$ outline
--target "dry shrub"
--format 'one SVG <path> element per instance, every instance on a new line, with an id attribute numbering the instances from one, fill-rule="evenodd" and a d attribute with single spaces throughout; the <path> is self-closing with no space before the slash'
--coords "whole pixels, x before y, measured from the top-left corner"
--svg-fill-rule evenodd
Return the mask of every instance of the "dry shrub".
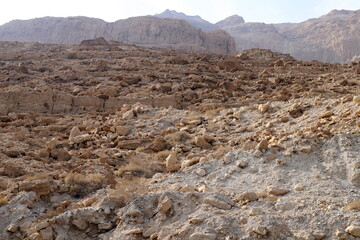
<path id="1" fill-rule="evenodd" d="M 113 190 L 108 194 L 112 197 L 120 199 L 123 199 L 125 203 L 128 203 L 134 196 L 145 194 L 149 192 L 149 180 L 144 178 L 136 177 L 132 177 L 134 178 L 128 179 L 122 178 L 118 180 L 114 190 Z"/>
<path id="2" fill-rule="evenodd" d="M 8 203 L 9 199 L 5 197 L 0 197 L 0 207 Z"/>
<path id="3" fill-rule="evenodd" d="M 204 115 L 210 117 L 214 117 L 218 115 L 220 111 L 224 110 L 225 108 L 223 105 L 222 107 L 218 107 L 214 109 L 209 109 L 205 110 Z"/>
<path id="4" fill-rule="evenodd" d="M 149 178 L 153 176 L 155 172 L 153 171 L 149 168 L 145 166 L 140 165 L 134 162 L 130 162 L 126 165 L 121 167 L 117 170 L 116 175 L 122 177 L 127 173 L 129 173 L 133 176 Z"/>
<path id="5" fill-rule="evenodd" d="M 65 178 L 65 184 L 69 186 L 69 193 L 73 196 L 79 198 L 81 198 L 99 189 L 104 188 L 107 184 L 107 179 L 104 175 L 98 174 L 90 174 L 85 176 L 85 175 L 77 173 L 69 173 Z"/>
<path id="6" fill-rule="evenodd" d="M 225 147 L 218 147 L 215 152 L 212 153 L 212 157 L 215 159 L 220 159 L 226 154 L 233 149 L 231 148 L 233 147 L 227 146 L 223 146 Z"/>
<path id="7" fill-rule="evenodd" d="M 174 146 L 178 143 L 183 143 L 187 141 L 187 140 L 191 138 L 190 134 L 184 131 L 177 131 L 179 132 L 172 133 L 165 136 L 165 140 L 171 144 L 173 146 Z"/>
<path id="8" fill-rule="evenodd" d="M 173 152 L 169 150 L 163 150 L 165 151 L 161 151 L 155 154 L 155 156 L 156 156 L 158 160 L 162 162 L 166 160 L 166 158 Z"/>
<path id="9" fill-rule="evenodd" d="M 52 175 L 48 173 L 37 173 L 39 174 L 35 174 L 30 176 L 25 176 L 27 177 L 23 180 L 26 181 L 31 181 L 45 179 L 52 178 Z"/>

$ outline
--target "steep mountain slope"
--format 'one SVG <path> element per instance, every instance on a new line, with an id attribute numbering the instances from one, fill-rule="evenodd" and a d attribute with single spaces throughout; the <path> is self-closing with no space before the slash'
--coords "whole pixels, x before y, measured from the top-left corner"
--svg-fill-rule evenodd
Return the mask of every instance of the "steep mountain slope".
<path id="1" fill-rule="evenodd" d="M 304 60 L 316 60 L 328 62 L 348 62 L 360 55 L 360 24 L 360 11 L 335 10 L 319 18 L 311 19 L 302 23 L 294 24 L 289 23 L 283 24 L 245 23 L 222 22 L 221 28 L 234 37 L 237 43 L 237 49 L 241 50 L 253 48 L 265 48 L 285 53 L 289 53 L 296 58 Z"/>
<path id="2" fill-rule="evenodd" d="M 148 46 L 163 47 L 191 50 L 209 51 L 222 54 L 231 54 L 235 53 L 235 41 L 226 33 L 222 31 L 213 33 L 206 33 L 192 26 L 184 20 L 172 19 L 163 19 L 152 17 L 136 17 L 117 21 L 113 23 L 108 23 L 102 20 L 98 19 L 83 17 L 55 18 L 53 16 L 25 21 L 17 20 L 0 26 L 0 40 L 7 41 L 33 41 L 45 43 L 55 43 L 76 44 L 81 42 L 82 40 L 103 37 L 110 40 L 117 40 L 122 42 Z"/>
<path id="3" fill-rule="evenodd" d="M 168 9 L 162 13 L 158 14 L 155 14 L 154 17 L 163 18 L 180 19 L 184 20 L 188 22 L 192 25 L 203 30 L 204 31 L 211 31 L 219 29 L 217 26 L 203 19 L 199 16 L 190 16 L 183 13 L 174 11 Z"/>

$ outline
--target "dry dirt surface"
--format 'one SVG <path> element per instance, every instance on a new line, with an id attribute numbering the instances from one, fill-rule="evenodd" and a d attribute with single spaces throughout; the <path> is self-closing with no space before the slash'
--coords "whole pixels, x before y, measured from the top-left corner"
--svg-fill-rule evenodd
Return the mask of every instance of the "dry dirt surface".
<path id="1" fill-rule="evenodd" d="M 291 240 L 360 239 L 360 64 L 356 62 L 346 65 L 298 61 L 290 56 L 259 49 L 245 51 L 235 56 L 141 47 L 97 39 L 77 45 L 65 45 L 7 42 L 0 42 L 0 239 L 64 240 L 99 239 L 139 240 L 144 239 L 193 240 L 278 239 Z"/>

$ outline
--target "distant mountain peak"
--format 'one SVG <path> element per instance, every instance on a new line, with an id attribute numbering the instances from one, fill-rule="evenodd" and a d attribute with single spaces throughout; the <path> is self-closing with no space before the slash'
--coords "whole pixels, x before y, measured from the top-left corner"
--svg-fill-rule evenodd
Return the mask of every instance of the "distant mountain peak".
<path id="1" fill-rule="evenodd" d="M 225 26 L 233 26 L 245 23 L 245 22 L 244 18 L 236 14 L 231 16 L 223 20 L 218 22 L 219 23 L 216 23 L 217 26 L 221 28 Z"/>
<path id="2" fill-rule="evenodd" d="M 159 14 L 152 15 L 155 17 L 162 18 L 182 19 L 190 23 L 192 25 L 203 30 L 204 31 L 211 31 L 219 29 L 213 24 L 203 19 L 199 16 L 198 15 L 194 16 L 190 16 L 185 14 L 181 12 L 178 12 L 174 10 L 166 9 L 165 11 Z"/>

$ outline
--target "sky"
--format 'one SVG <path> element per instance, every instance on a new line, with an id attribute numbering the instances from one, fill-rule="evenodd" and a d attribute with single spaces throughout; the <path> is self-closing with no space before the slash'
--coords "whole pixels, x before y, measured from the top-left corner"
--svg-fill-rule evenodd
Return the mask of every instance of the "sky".
<path id="1" fill-rule="evenodd" d="M 109 22 L 130 17 L 137 16 L 151 15 L 162 12 L 167 9 L 174 10 L 190 15 L 198 15 L 210 22 L 215 23 L 229 16 L 236 14 L 242 16 L 246 22 L 262 22 L 269 23 L 300 22 L 323 15 L 334 9 L 338 9 L 355 10 L 360 9 L 360 0 L 99 0 L 0 0 L 0 25 L 15 19 L 20 19 L 24 20 L 48 16 L 62 17 L 75 16 L 83 16 L 99 18 Z"/>

